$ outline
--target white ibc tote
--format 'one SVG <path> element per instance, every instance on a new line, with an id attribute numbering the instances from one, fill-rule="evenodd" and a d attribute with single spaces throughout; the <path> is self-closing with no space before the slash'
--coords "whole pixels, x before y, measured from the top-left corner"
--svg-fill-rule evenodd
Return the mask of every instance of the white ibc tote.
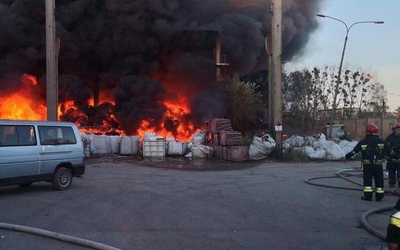
<path id="1" fill-rule="evenodd" d="M 113 154 L 118 154 L 120 151 L 120 143 L 121 137 L 119 136 L 109 136 L 111 140 L 111 150 Z"/>
<path id="2" fill-rule="evenodd" d="M 139 147 L 139 137 L 137 136 L 124 136 L 121 138 L 120 149 L 120 155 L 135 155 L 138 153 Z"/>
<path id="3" fill-rule="evenodd" d="M 93 143 L 91 142 L 92 149 L 92 153 L 95 154 L 111 154 L 111 141 L 110 137 L 103 135 L 94 135 L 93 138 Z"/>

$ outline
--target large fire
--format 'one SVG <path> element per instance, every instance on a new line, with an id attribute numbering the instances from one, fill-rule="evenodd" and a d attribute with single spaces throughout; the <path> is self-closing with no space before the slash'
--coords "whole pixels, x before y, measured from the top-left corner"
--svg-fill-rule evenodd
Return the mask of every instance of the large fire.
<path id="1" fill-rule="evenodd" d="M 149 126 L 149 122 L 145 120 L 141 122 L 141 126 L 138 131 L 138 135 L 142 137 L 146 132 L 154 132 L 158 135 L 166 137 L 173 137 L 178 140 L 183 141 L 188 141 L 193 135 L 197 130 L 191 122 L 182 123 L 182 117 L 190 113 L 189 109 L 186 105 L 185 99 L 181 98 L 180 103 L 174 103 L 166 100 L 163 104 L 167 107 L 167 111 L 164 118 L 164 122 L 165 123 L 161 124 L 162 130 L 157 131 L 152 127 Z"/>
<path id="2" fill-rule="evenodd" d="M 36 77 L 28 74 L 24 74 L 21 79 L 22 88 L 13 93 L 9 94 L 5 97 L 0 96 L 0 119 L 29 120 L 46 120 L 47 114 L 47 109 L 45 105 L 38 103 L 39 97 L 35 93 L 35 89 L 38 85 Z M 158 130 L 151 126 L 149 121 L 145 120 L 141 120 L 141 126 L 136 133 L 141 137 L 147 132 L 154 132 L 159 136 L 168 137 L 172 137 L 180 141 L 189 141 L 193 135 L 197 130 L 193 124 L 183 119 L 185 115 L 190 114 L 190 109 L 188 108 L 186 99 L 182 97 L 177 101 L 165 101 L 163 104 L 167 107 L 167 111 L 164 115 L 164 120 L 163 124 L 158 124 Z M 67 101 L 58 105 L 59 120 L 65 120 L 62 118 L 70 117 L 72 113 L 75 117 L 78 113 L 80 119 L 75 119 L 77 126 L 83 126 L 83 124 L 88 118 L 84 113 L 76 112 L 78 108 L 74 101 Z M 113 132 L 124 136 L 125 132 L 120 130 L 104 119 L 102 126 L 96 127 L 82 127 L 80 131 L 99 134 L 104 134 Z M 108 103 L 108 105 L 115 105 L 114 101 L 107 98 L 105 94 L 100 93 L 100 103 Z M 108 120 L 112 120 L 117 122 L 113 114 L 108 114 Z M 88 102 L 88 106 L 93 106 L 93 97 Z"/>
<path id="3" fill-rule="evenodd" d="M 28 74 L 24 74 L 21 80 L 22 88 L 16 92 L 9 95 L 5 97 L 0 96 L 0 118 L 5 119 L 30 120 L 45 120 L 47 115 L 47 108 L 38 102 L 34 92 L 34 87 L 37 86 L 37 81 L 36 77 Z"/>

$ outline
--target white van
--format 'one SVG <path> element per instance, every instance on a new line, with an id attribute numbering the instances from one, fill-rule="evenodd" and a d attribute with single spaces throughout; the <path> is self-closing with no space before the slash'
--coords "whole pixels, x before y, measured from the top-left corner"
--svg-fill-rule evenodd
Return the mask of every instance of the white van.
<path id="1" fill-rule="evenodd" d="M 30 185 L 34 182 L 45 181 L 51 182 L 53 189 L 61 191 L 67 189 L 71 186 L 73 177 L 83 175 L 85 172 L 83 143 L 78 128 L 74 123 L 63 122 L 31 121 L 0 120 L 0 186 L 17 185 L 25 187 Z"/>

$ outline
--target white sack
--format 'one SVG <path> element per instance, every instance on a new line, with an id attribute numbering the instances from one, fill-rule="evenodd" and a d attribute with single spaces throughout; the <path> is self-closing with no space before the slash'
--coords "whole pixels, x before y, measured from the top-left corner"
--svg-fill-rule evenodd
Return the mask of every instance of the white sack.
<path id="1" fill-rule="evenodd" d="M 196 132 L 191 141 L 193 145 L 194 146 L 198 146 L 204 144 L 206 140 L 206 131 L 199 131 L 197 132 Z"/>
<path id="2" fill-rule="evenodd" d="M 326 153 L 327 152 L 323 149 L 320 149 L 316 150 L 310 146 L 305 146 L 301 148 L 306 156 L 307 155 L 310 159 L 314 160 L 321 159 L 325 159 Z"/>
<path id="3" fill-rule="evenodd" d="M 283 143 L 286 143 L 292 146 L 293 147 L 300 147 L 304 145 L 304 138 L 302 136 L 294 135 L 289 138 L 283 141 Z"/>
<path id="4" fill-rule="evenodd" d="M 214 148 L 209 146 L 201 145 L 197 145 L 199 146 L 193 146 L 191 149 L 192 157 L 195 158 L 205 158 L 214 154 Z"/>
<path id="5" fill-rule="evenodd" d="M 338 144 L 332 141 L 325 141 L 321 146 L 322 149 L 326 150 L 326 159 L 329 160 L 342 160 L 345 158 L 345 154 L 344 152 Z"/>
<path id="6" fill-rule="evenodd" d="M 304 146 L 301 148 L 303 153 L 308 156 L 311 154 L 315 153 L 315 151 L 312 147 L 308 146 Z"/>
<path id="7" fill-rule="evenodd" d="M 314 149 L 318 150 L 316 149 L 321 149 L 322 147 L 322 145 L 325 141 L 326 143 L 326 137 L 322 132 L 321 134 L 317 134 L 313 136 L 314 138 L 313 142 L 312 140 L 312 145 L 311 145 Z"/>
<path id="8" fill-rule="evenodd" d="M 249 160 L 259 160 L 267 158 L 270 153 L 272 152 L 276 145 L 276 143 L 272 137 L 268 134 L 264 135 L 265 136 L 254 135 L 252 142 L 249 147 Z"/>
<path id="9" fill-rule="evenodd" d="M 357 145 L 358 141 L 352 141 L 350 142 L 346 140 L 342 140 L 337 144 L 341 147 L 345 154 L 346 154 L 352 151 L 356 145 Z"/>

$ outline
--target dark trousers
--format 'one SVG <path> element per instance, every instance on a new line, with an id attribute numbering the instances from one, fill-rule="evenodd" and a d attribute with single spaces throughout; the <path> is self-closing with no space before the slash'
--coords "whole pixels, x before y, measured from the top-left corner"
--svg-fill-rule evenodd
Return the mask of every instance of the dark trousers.
<path id="1" fill-rule="evenodd" d="M 384 183 L 383 166 L 381 165 L 368 164 L 364 163 L 363 166 L 363 173 L 364 191 L 364 195 L 365 199 L 372 200 L 373 191 L 372 188 L 372 180 L 374 180 L 376 190 L 375 191 L 375 196 L 377 200 L 382 200 L 384 195 Z"/>
<path id="2" fill-rule="evenodd" d="M 387 164 L 386 167 L 388 171 L 389 177 L 389 184 L 392 188 L 396 183 L 396 180 L 400 188 L 400 164 L 397 160 L 396 163 L 393 159 L 389 159 Z"/>

